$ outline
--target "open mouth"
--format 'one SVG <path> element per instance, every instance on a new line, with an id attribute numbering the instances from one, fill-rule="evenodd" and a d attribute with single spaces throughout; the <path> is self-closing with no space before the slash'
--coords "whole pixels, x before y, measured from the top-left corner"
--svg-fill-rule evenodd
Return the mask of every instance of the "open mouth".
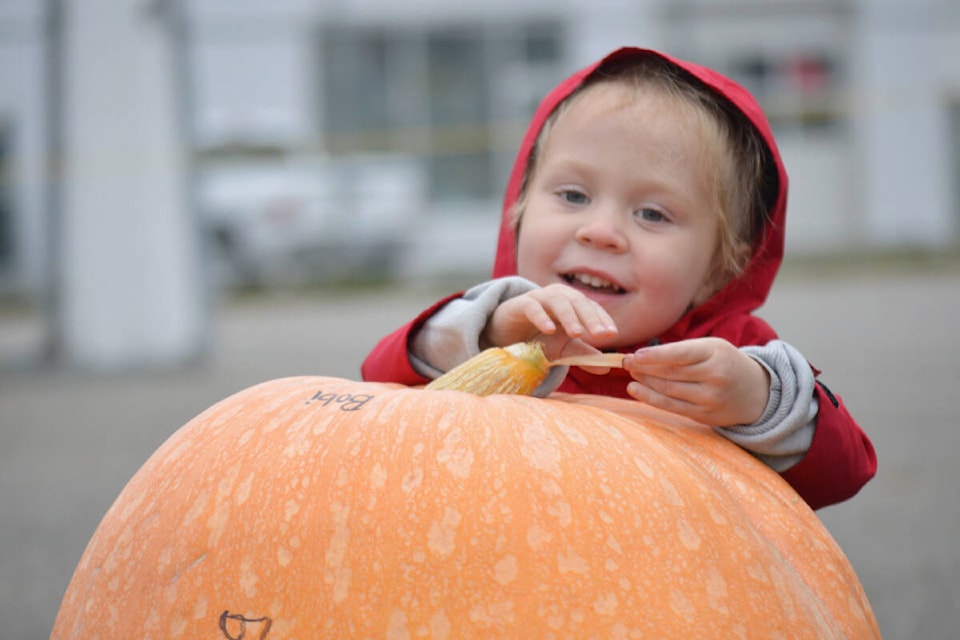
<path id="1" fill-rule="evenodd" d="M 614 283 L 607 280 L 591 274 L 581 273 L 570 273 L 568 274 L 562 274 L 562 278 L 570 285 L 583 290 L 599 293 L 616 294 L 625 294 L 626 290 Z"/>

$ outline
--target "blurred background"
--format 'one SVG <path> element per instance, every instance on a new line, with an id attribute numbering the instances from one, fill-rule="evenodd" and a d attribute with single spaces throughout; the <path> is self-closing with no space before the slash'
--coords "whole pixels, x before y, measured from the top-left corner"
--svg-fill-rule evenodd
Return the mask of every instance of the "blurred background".
<path id="1" fill-rule="evenodd" d="M 442 294 L 485 277 L 492 261 L 503 187 L 528 118 L 544 93 L 573 70 L 624 44 L 659 48 L 726 73 L 753 91 L 770 117 L 791 177 L 786 273 L 765 314 L 823 370 L 879 445 L 881 476 L 848 505 L 826 510 L 824 519 L 861 574 L 888 637 L 951 637 L 960 626 L 960 570 L 955 421 L 947 401 L 960 387 L 955 317 L 960 308 L 960 5 L 954 0 L 491 0 L 480 3 L 364 0 L 0 0 L 0 640 L 46 638 L 71 572 L 99 519 L 126 480 L 165 437 L 200 410 L 237 389 L 273 377 L 311 373 L 357 378 L 360 360 L 377 339 Z M 904 423 L 925 427 L 926 439 L 904 433 Z"/>

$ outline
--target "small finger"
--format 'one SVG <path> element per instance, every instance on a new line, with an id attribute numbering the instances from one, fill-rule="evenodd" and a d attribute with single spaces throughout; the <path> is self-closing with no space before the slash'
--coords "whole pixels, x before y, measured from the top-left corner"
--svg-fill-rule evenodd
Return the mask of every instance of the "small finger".
<path id="1" fill-rule="evenodd" d="M 570 337 L 577 338 L 583 335 L 585 328 L 574 305 L 566 299 L 553 301 L 550 311 L 565 333 Z"/>
<path id="2" fill-rule="evenodd" d="M 538 303 L 530 303 L 527 307 L 525 314 L 526 318 L 533 326 L 538 331 L 544 334 L 551 335 L 556 332 L 557 326 L 553 319 L 545 308 Z"/>
<path id="3" fill-rule="evenodd" d="M 693 383 L 699 382 L 702 377 L 700 369 L 693 364 L 680 364 L 670 361 L 651 361 L 644 358 L 640 358 L 635 354 L 629 354 L 624 357 L 623 364 L 625 369 L 630 372 L 636 381 L 642 378 L 664 382 Z"/>
<path id="4" fill-rule="evenodd" d="M 585 323 L 589 328 L 589 332 L 592 336 L 600 338 L 609 338 L 615 336 L 620 332 L 614 320 L 602 306 L 594 304 L 584 313 L 585 317 Z"/>
<path id="5" fill-rule="evenodd" d="M 688 403 L 661 393 L 639 382 L 633 381 L 628 384 L 627 391 L 630 396 L 639 401 L 663 410 L 691 417 L 694 412 L 694 407 Z"/>
<path id="6" fill-rule="evenodd" d="M 639 364 L 650 365 L 658 364 L 663 365 L 680 366 L 696 364 L 703 361 L 707 355 L 704 350 L 689 341 L 673 343 L 640 348 L 632 354 L 635 362 Z"/>

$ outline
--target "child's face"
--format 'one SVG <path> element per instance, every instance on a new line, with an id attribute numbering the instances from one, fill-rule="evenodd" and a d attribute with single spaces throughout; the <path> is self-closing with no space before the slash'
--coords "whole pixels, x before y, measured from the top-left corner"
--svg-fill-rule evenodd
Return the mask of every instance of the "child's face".
<path id="1" fill-rule="evenodd" d="M 704 127 L 676 100 L 655 89 L 642 92 L 615 84 L 600 84 L 583 93 L 555 122 L 537 158 L 536 169 L 529 183 L 517 243 L 518 273 L 542 286 L 563 281 L 600 303 L 616 321 L 621 333 L 603 348 L 641 344 L 669 329 L 691 306 L 705 301 L 716 289 L 711 279 L 720 230 L 716 200 L 707 169 L 717 156 L 703 141 Z"/>

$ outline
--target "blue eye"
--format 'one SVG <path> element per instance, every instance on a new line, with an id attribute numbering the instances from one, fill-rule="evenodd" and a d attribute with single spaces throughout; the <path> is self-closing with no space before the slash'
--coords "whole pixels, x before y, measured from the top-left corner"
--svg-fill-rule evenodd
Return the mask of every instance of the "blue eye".
<path id="1" fill-rule="evenodd" d="M 563 190 L 559 192 L 560 199 L 569 204 L 580 205 L 586 204 L 590 201 L 587 196 L 581 192 L 574 190 Z"/>
<path id="2" fill-rule="evenodd" d="M 666 216 L 660 211 L 653 208 L 646 207 L 637 211 L 635 215 L 637 218 L 645 222 L 656 223 L 662 222 L 666 220 Z"/>

